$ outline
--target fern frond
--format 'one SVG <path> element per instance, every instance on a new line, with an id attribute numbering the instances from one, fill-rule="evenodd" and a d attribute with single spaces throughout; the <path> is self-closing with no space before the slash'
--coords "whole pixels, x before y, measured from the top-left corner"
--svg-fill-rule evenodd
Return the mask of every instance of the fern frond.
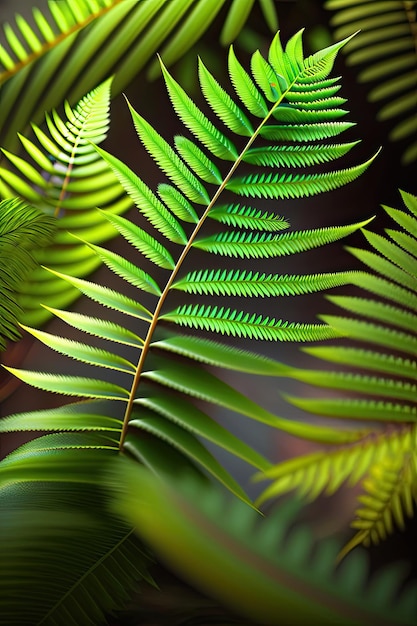
<path id="1" fill-rule="evenodd" d="M 171 64 L 183 55 L 203 35 L 225 2 L 220 0 L 215 8 L 203 0 L 184 1 L 176 0 L 168 3 L 163 0 L 150 0 L 146 2 L 135 0 L 61 0 L 59 4 L 53 3 L 47 8 L 33 10 L 33 27 L 24 16 L 17 15 L 15 23 L 3 25 L 0 49 L 0 82 L 2 86 L 2 104 L 0 116 L 1 145 L 11 150 L 15 149 L 16 132 L 24 132 L 29 122 L 40 123 L 45 112 L 58 107 L 66 97 L 72 106 L 86 93 L 111 76 L 115 74 L 114 93 L 119 93 L 130 83 L 134 76 L 151 61 L 147 75 L 154 77 L 160 73 L 160 67 L 153 59 L 157 51 L 162 51 L 166 65 Z M 253 0 L 244 0 L 245 10 L 237 19 L 236 11 L 230 10 L 228 25 L 220 36 L 229 45 L 242 26 L 242 17 L 253 4 Z M 276 31 L 276 10 L 270 1 L 265 16 L 272 31 Z"/>
<path id="2" fill-rule="evenodd" d="M 298 324 L 263 316 L 255 313 L 251 314 L 228 308 L 212 306 L 186 305 L 173 312 L 161 315 L 161 319 L 189 327 L 214 331 L 222 334 L 240 337 L 247 337 L 253 339 L 274 341 L 278 340 L 287 341 L 310 341 L 334 337 L 334 332 L 326 325 Z"/>
<path id="3" fill-rule="evenodd" d="M 299 495 L 313 501 L 321 494 L 332 495 L 346 482 L 349 487 L 356 485 L 376 466 L 381 463 L 387 458 L 400 458 L 413 453 L 415 441 L 415 427 L 409 427 L 397 433 L 388 432 L 381 432 L 373 436 L 368 436 L 347 446 L 333 450 L 323 450 L 285 461 L 254 477 L 257 481 L 268 479 L 272 482 L 263 492 L 257 501 L 258 506 L 270 498 L 274 498 L 291 491 L 296 490 Z"/>
<path id="4" fill-rule="evenodd" d="M 219 206 L 214 207 L 208 215 L 209 218 L 218 221 L 223 224 L 254 230 L 260 230 L 272 232 L 283 230 L 289 227 L 289 223 L 284 218 L 272 213 L 265 212 L 256 208 L 238 204 Z"/>
<path id="5" fill-rule="evenodd" d="M 189 273 L 183 278 L 173 283 L 173 288 L 187 293 L 222 296 L 271 297 L 286 295 L 299 295 L 331 288 L 347 283 L 348 278 L 345 273 L 324 275 L 320 274 L 303 276 L 268 274 L 243 270 L 201 270 Z"/>
<path id="6" fill-rule="evenodd" d="M 359 502 L 362 506 L 355 511 L 356 519 L 351 523 L 351 527 L 358 530 L 357 534 L 346 544 L 337 558 L 341 559 L 358 545 L 362 544 L 367 547 L 373 544 L 378 544 L 386 539 L 396 529 L 405 530 L 405 517 L 413 518 L 417 496 L 415 463 L 416 459 L 415 440 L 414 434 L 414 446 L 405 459 L 387 455 L 378 463 L 373 466 L 367 479 L 362 482 L 365 493 L 358 497 Z"/>
<path id="7" fill-rule="evenodd" d="M 140 227 L 113 210 L 96 212 L 105 222 L 104 230 L 115 228 L 129 244 L 125 258 L 101 247 L 97 232 L 85 238 L 87 251 L 106 263 L 112 276 L 122 277 L 122 287 L 137 285 L 147 296 L 143 304 L 137 290 L 132 296 L 52 267 L 54 292 L 60 281 L 94 301 L 102 310 L 92 316 L 66 312 L 61 304 L 51 297 L 45 310 L 82 334 L 75 340 L 26 328 L 49 347 L 76 361 L 81 370 L 74 375 L 7 368 L 21 380 L 37 388 L 87 401 L 76 402 L 63 412 L 59 407 L 47 413 L 15 415 L 0 423 L 0 429 L 33 427 L 38 417 L 40 427 L 62 419 L 63 429 L 47 428 L 52 432 L 0 464 L 9 485 L 21 481 L 47 481 L 50 469 L 59 483 L 75 472 L 74 481 L 90 484 L 85 469 L 104 462 L 106 456 L 129 455 L 166 480 L 184 469 L 198 477 L 201 484 L 214 477 L 245 503 L 253 506 L 243 489 L 208 449 L 207 441 L 263 471 L 271 465 L 261 454 L 217 426 L 217 411 L 221 409 L 317 442 L 341 446 L 364 437 L 364 428 L 343 430 L 281 418 L 222 380 L 222 373 L 208 371 L 210 365 L 264 375 L 286 376 L 292 369 L 274 361 L 222 345 L 222 335 L 244 339 L 314 341 L 339 335 L 327 323 L 291 322 L 254 312 L 251 303 L 239 310 L 223 300 L 234 293 L 219 293 L 219 305 L 205 303 L 208 288 L 197 294 L 178 293 L 179 277 L 189 271 L 203 272 L 198 246 L 209 240 L 205 231 L 210 216 L 215 245 L 225 239 L 225 253 L 233 252 L 237 265 L 226 269 L 247 283 L 246 297 L 258 297 L 263 269 L 255 267 L 256 257 L 271 259 L 278 253 L 287 255 L 330 243 L 358 229 L 365 223 L 276 235 L 288 224 L 278 215 L 279 205 L 267 208 L 237 206 L 234 189 L 246 154 L 253 148 L 276 145 L 268 139 L 267 129 L 281 127 L 273 114 L 282 108 L 298 108 L 301 97 L 305 110 L 317 110 L 319 100 L 327 99 L 326 110 L 332 110 L 331 120 L 322 124 L 338 134 L 344 127 L 338 123 L 341 100 L 322 93 L 338 81 L 328 77 L 342 42 L 304 59 L 300 32 L 283 48 L 276 37 L 267 60 L 258 52 L 252 58 L 252 81 L 256 102 L 267 102 L 265 114 L 260 118 L 246 106 L 248 81 L 234 77 L 233 84 L 239 94 L 243 85 L 243 104 L 239 106 L 208 71 L 200 68 L 201 85 L 211 111 L 206 116 L 162 65 L 169 97 L 192 138 L 169 143 L 129 103 L 129 110 L 139 138 L 164 175 L 158 196 L 122 162 L 86 141 L 85 152 L 111 170 L 112 178 L 122 185 L 129 203 L 133 200 L 139 211 Z M 270 295 L 302 293 L 347 282 L 350 273 L 334 275 L 279 276 L 271 272 L 268 288 Z M 285 124 L 292 127 L 294 147 L 310 145 L 311 122 Z M 181 325 L 220 335 L 218 342 L 182 336 Z M 296 163 L 300 177 L 311 176 L 311 158 L 306 151 Z M 310 196 L 326 190 L 326 185 L 318 186 L 310 180 L 305 184 Z M 342 170 L 331 175 L 336 186 L 345 184 L 349 179 Z M 106 307 L 117 313 L 117 323 L 107 323 Z M 264 174 L 263 165 L 250 164 L 256 176 Z M 328 158 L 334 147 L 324 139 L 313 143 L 329 147 Z M 287 101 L 286 94 L 311 94 L 310 101 L 305 95 Z M 242 137 L 238 117 L 251 135 Z M 141 9 L 152 11 L 154 2 L 144 2 Z M 358 174 L 369 166 L 371 160 L 353 170 Z M 82 466 L 78 475 L 75 460 L 79 452 Z M 87 219 L 83 227 L 94 231 L 94 224 Z M 93 338 L 106 341 L 106 347 L 97 346 Z M 276 65 L 283 66 L 284 78 L 277 74 Z M 69 430 L 70 415 L 74 415 L 74 428 Z M 216 233 L 219 221 L 226 233 Z M 344 151 L 344 147 L 335 149 L 334 158 Z M 65 199 L 71 209 L 76 198 Z M 284 180 L 292 176 L 290 163 Z M 100 189 L 89 198 L 100 198 Z M 78 186 L 82 177 L 70 181 Z M 223 125 L 231 140 L 218 127 Z M 272 71 L 274 84 L 267 83 Z M 245 251 L 263 249 L 262 254 Z M 224 272 L 225 264 L 215 271 Z"/>
<path id="8" fill-rule="evenodd" d="M 21 136 L 22 145 L 32 163 L 3 150 L 9 162 L 15 167 L 16 173 L 5 167 L 0 167 L 0 185 L 3 195 L 9 197 L 17 195 L 33 204 L 47 214 L 57 217 L 57 231 L 53 243 L 37 257 L 42 264 L 46 259 L 49 266 L 61 271 L 68 272 L 76 276 L 82 276 L 96 269 L 100 262 L 99 257 L 68 234 L 68 228 L 80 238 L 86 238 L 91 242 L 102 242 L 111 237 L 114 231 L 102 214 L 95 209 L 98 203 L 109 212 L 119 213 L 128 209 L 130 205 L 118 181 L 93 148 L 91 142 L 100 142 L 105 138 L 108 129 L 111 80 L 108 80 L 83 98 L 74 110 L 66 103 L 65 120 L 55 112 L 51 116 L 47 115 L 48 134 L 34 124 L 37 143 Z M 49 317 L 47 310 L 39 308 L 38 302 L 55 305 L 50 299 L 49 282 L 51 275 L 40 269 L 32 277 L 37 286 L 36 294 L 32 294 L 30 284 L 19 287 L 25 311 L 23 319 L 28 325 L 38 324 Z M 61 306 L 70 304 L 76 292 L 68 290 L 65 300 L 61 294 Z"/>
<path id="9" fill-rule="evenodd" d="M 417 145 L 413 138 L 417 122 L 416 116 L 417 64 L 415 27 L 416 23 L 415 2 L 400 3 L 380 1 L 354 0 L 348 4 L 333 0 L 327 0 L 325 7 L 334 12 L 332 22 L 336 39 L 343 37 L 354 30 L 360 30 L 359 34 L 346 47 L 347 63 L 359 67 L 358 74 L 359 80 L 369 84 L 369 100 L 379 104 L 378 116 L 380 120 L 392 120 L 390 138 L 394 141 L 406 141 L 403 153 L 403 160 L 406 164 L 415 161 L 417 157 Z"/>
<path id="10" fill-rule="evenodd" d="M 291 501 L 259 521 L 256 514 L 236 501 L 227 506 L 217 490 L 210 486 L 204 487 L 190 479 L 165 485 L 142 468 L 126 463 L 125 467 L 114 467 L 115 474 L 125 487 L 124 492 L 115 492 L 116 503 L 158 554 L 168 559 L 177 574 L 193 581 L 205 594 L 215 598 L 234 610 L 239 616 L 274 626 L 296 619 L 303 623 L 338 624 L 368 624 L 372 621 L 412 626 L 417 602 L 414 584 L 399 596 L 384 592 L 388 574 L 391 591 L 401 586 L 404 574 L 394 570 L 373 574 L 369 585 L 364 584 L 367 569 L 362 554 L 350 555 L 335 576 L 333 565 L 338 546 L 328 539 L 314 545 L 310 534 L 300 524 L 288 531 L 297 509 L 297 502 Z M 181 541 L 172 542 L 172 528 L 176 528 L 179 537 L 186 541 L 190 549 L 184 554 Z M 147 506 L 140 506 L 139 494 L 143 494 Z M 317 592 L 324 584 L 326 589 L 325 595 Z M 202 559 L 208 564 L 201 569 Z M 234 586 L 225 583 L 234 580 Z M 155 524 L 155 511 L 159 520 Z M 247 576 L 240 576 L 242 570 Z"/>
<path id="11" fill-rule="evenodd" d="M 312 499 L 322 493 L 331 493 L 344 483 L 355 484 L 362 477 L 367 495 L 359 497 L 364 507 L 357 511 L 358 518 L 352 526 L 360 530 L 341 552 L 341 558 L 359 544 L 369 545 L 383 540 L 394 530 L 394 522 L 402 528 L 404 517 L 414 515 L 412 502 L 417 492 L 417 476 L 415 471 L 417 410 L 416 401 L 417 358 L 416 315 L 417 302 L 415 292 L 417 269 L 414 255 L 381 235 L 363 231 L 367 241 L 376 251 L 353 250 L 354 255 L 371 267 L 372 272 L 353 272 L 350 281 L 361 289 L 361 296 L 331 296 L 330 301 L 351 316 L 322 316 L 329 326 L 359 345 L 350 345 L 344 340 L 342 345 L 313 347 L 306 350 L 311 356 L 342 366 L 343 370 L 334 372 L 317 369 L 294 369 L 287 372 L 289 377 L 314 387 L 332 390 L 332 397 L 310 397 L 307 391 L 301 397 L 285 396 L 290 403 L 305 411 L 325 417 L 395 425 L 395 429 L 375 430 L 374 434 L 339 450 L 321 452 L 282 463 L 266 473 L 273 481 L 260 498 L 261 502 L 295 488 Z M 398 231 L 416 246 L 415 212 L 416 196 L 401 193 L 408 212 L 384 207 L 386 211 L 405 231 Z M 378 296 L 378 300 L 369 298 L 369 292 Z M 386 229 L 387 236 L 391 235 L 391 229 Z"/>
<path id="12" fill-rule="evenodd" d="M 19 336 L 17 325 L 17 319 L 22 313 L 16 291 L 20 285 L 36 267 L 36 251 L 50 242 L 53 236 L 55 228 L 55 220 L 17 199 L 7 199 L 0 202 L 0 342 L 0 349 L 4 349 L 6 345 L 6 340 L 16 340 Z"/>

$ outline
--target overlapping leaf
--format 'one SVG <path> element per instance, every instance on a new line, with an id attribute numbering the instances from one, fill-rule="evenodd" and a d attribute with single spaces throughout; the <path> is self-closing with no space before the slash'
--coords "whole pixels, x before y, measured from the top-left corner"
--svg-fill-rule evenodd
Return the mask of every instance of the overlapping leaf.
<path id="1" fill-rule="evenodd" d="M 0 145 L 10 150 L 16 150 L 16 132 L 25 132 L 30 122 L 41 123 L 45 112 L 58 108 L 66 98 L 72 106 L 101 82 L 116 74 L 114 93 L 120 93 L 141 69 L 154 60 L 155 52 L 162 51 L 167 64 L 172 63 L 184 54 L 204 33 L 222 8 L 227 8 L 227 0 L 218 0 L 215 4 L 201 0 L 70 0 L 50 1 L 43 10 L 33 9 L 33 27 L 26 16 L 17 15 L 14 24 L 4 24 L 0 49 L 0 84 L 2 88 L 2 105 L 0 111 Z M 229 45 L 239 33 L 253 6 L 255 0 L 240 0 L 232 3 L 220 37 L 223 44 Z M 272 0 L 262 0 L 261 4 L 267 24 L 273 33 L 277 28 L 276 9 Z M 153 78 L 159 71 L 158 63 L 152 62 L 148 71 Z"/>
<path id="2" fill-rule="evenodd" d="M 114 229 L 96 208 L 100 204 L 107 212 L 117 214 L 127 210 L 131 204 L 118 181 L 96 152 L 91 143 L 101 143 L 108 132 L 111 78 L 85 96 L 73 110 L 67 102 L 64 119 L 55 112 L 46 116 L 47 133 L 34 124 L 35 142 L 20 135 L 21 142 L 26 154 L 26 160 L 4 149 L 9 168 L 0 167 L 0 193 L 6 197 L 19 196 L 34 205 L 47 215 L 53 215 L 57 221 L 57 230 L 53 242 L 37 255 L 38 262 L 75 276 L 82 276 L 96 269 L 102 260 L 89 248 L 75 239 L 72 233 L 93 243 L 103 242 L 114 235 Z M 72 287 L 62 288 L 66 285 L 39 267 L 29 282 L 19 286 L 21 305 L 24 311 L 23 320 L 31 325 L 37 325 L 50 317 L 49 311 L 39 308 L 39 302 L 60 307 L 69 305 L 78 293 Z"/>
<path id="3" fill-rule="evenodd" d="M 306 348 L 308 353 L 322 360 L 340 365 L 340 371 L 332 372 L 315 369 L 293 369 L 288 375 L 302 382 L 331 391 L 331 397 L 309 397 L 308 392 L 299 398 L 286 397 L 291 403 L 309 412 L 322 416 L 373 423 L 378 427 L 372 433 L 346 447 L 330 451 L 326 450 L 283 463 L 267 471 L 266 476 L 273 481 L 261 496 L 260 502 L 295 488 L 311 499 L 322 493 L 334 493 L 345 481 L 352 486 L 362 479 L 366 494 L 358 498 L 364 506 L 357 510 L 358 519 L 351 525 L 360 530 L 344 549 L 343 555 L 360 543 L 367 545 L 381 541 L 393 531 L 395 521 L 397 526 L 403 527 L 405 518 L 414 514 L 417 497 L 417 477 L 416 473 L 417 447 L 416 367 L 417 359 L 416 315 L 417 267 L 415 254 L 417 230 L 417 197 L 401 192 L 407 211 L 383 207 L 398 228 L 386 228 L 386 237 L 364 230 L 368 244 L 374 251 L 350 248 L 351 252 L 370 269 L 352 273 L 350 281 L 360 289 L 360 296 L 330 296 L 331 300 L 347 313 L 343 316 L 334 315 L 324 317 L 333 328 L 357 342 L 356 347 L 344 342 L 338 345 Z"/>
<path id="4" fill-rule="evenodd" d="M 347 62 L 358 67 L 359 80 L 369 84 L 369 99 L 379 104 L 379 119 L 391 121 L 390 139 L 394 141 L 403 141 L 405 145 L 403 153 L 404 164 L 411 163 L 417 159 L 417 144 L 413 138 L 417 128 L 417 102 L 416 1 L 394 2 L 383 0 L 376 0 L 372 2 L 365 0 L 327 0 L 325 7 L 335 12 L 331 22 L 334 27 L 335 37 L 339 38 L 358 30 L 359 34 L 346 46 Z"/>
<path id="5" fill-rule="evenodd" d="M 0 202 L 0 345 L 0 349 L 4 349 L 7 339 L 14 340 L 19 336 L 16 319 L 22 314 L 16 292 L 21 282 L 27 279 L 28 275 L 36 266 L 35 253 L 43 246 L 47 245 L 53 237 L 55 226 L 55 220 L 17 199 L 7 199 Z"/>

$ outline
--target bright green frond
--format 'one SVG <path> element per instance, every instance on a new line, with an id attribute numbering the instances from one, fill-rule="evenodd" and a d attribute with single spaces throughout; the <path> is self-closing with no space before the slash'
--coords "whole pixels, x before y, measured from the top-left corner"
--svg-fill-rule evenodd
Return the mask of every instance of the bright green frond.
<path id="1" fill-rule="evenodd" d="M 105 381 L 83 377 L 60 375 L 38 372 L 6 367 L 7 370 L 24 382 L 32 386 L 47 391 L 67 395 L 91 398 L 115 400 L 125 400 L 128 396 L 128 392 L 118 385 Z"/>
<path id="2" fill-rule="evenodd" d="M 88 297 L 102 305 L 140 319 L 148 321 L 151 319 L 151 313 L 136 301 L 113 290 L 94 283 L 62 274 L 49 270 L 58 277 L 68 282 Z"/>
<path id="3" fill-rule="evenodd" d="M 152 127 L 152 126 L 129 105 L 136 130 L 141 140 L 148 151 L 165 174 L 175 183 L 188 199 L 199 204 L 209 204 L 209 197 L 204 187 L 183 162 L 169 145 Z"/>
<path id="4" fill-rule="evenodd" d="M 294 296 L 328 289 L 348 283 L 350 274 L 342 273 L 338 274 L 308 275 L 303 276 L 268 274 L 244 270 L 199 270 L 187 274 L 184 278 L 177 281 L 173 284 L 173 288 L 189 293 L 220 296 L 263 297 Z"/>
<path id="5" fill-rule="evenodd" d="M 330 191 L 355 180 L 369 167 L 375 157 L 362 164 L 346 169 L 327 173 L 299 175 L 273 173 L 263 174 L 253 174 L 240 178 L 236 178 L 227 184 L 227 189 L 245 197 L 251 197 L 279 199 L 290 198 L 299 198 Z"/>
<path id="6" fill-rule="evenodd" d="M 253 135 L 254 131 L 250 122 L 244 113 L 236 104 L 208 70 L 200 59 L 199 62 L 199 78 L 202 91 L 208 103 L 219 118 L 231 131 L 239 135 L 250 137 Z"/>
<path id="7" fill-rule="evenodd" d="M 175 139 L 175 146 L 182 158 L 194 171 L 200 178 L 207 182 L 215 184 L 222 184 L 222 177 L 220 172 L 214 163 L 204 154 L 202 150 L 188 139 L 182 136 L 177 136 Z"/>
<path id="8" fill-rule="evenodd" d="M 238 204 L 233 204 L 224 206 L 216 206 L 209 212 L 208 217 L 224 224 L 253 230 L 273 231 L 283 230 L 289 227 L 289 223 L 284 218 L 273 213 L 269 213 L 256 208 Z"/>
<path id="9" fill-rule="evenodd" d="M 284 167 L 305 167 L 327 162 L 343 156 L 353 148 L 358 142 L 345 143 L 347 144 L 321 145 L 287 145 L 269 146 L 249 149 L 245 154 L 243 160 L 254 165 Z"/>
<path id="10" fill-rule="evenodd" d="M 127 166 L 121 161 L 112 155 L 96 146 L 96 150 L 111 167 L 117 177 L 125 190 L 132 199 L 142 214 L 149 220 L 152 225 L 170 240 L 182 244 L 186 242 L 186 237 L 181 226 L 161 202 L 157 198 L 145 183 Z"/>
<path id="11" fill-rule="evenodd" d="M 170 313 L 162 315 L 161 319 L 175 323 L 180 325 L 236 337 L 243 337 L 260 340 L 277 341 L 313 341 L 333 337 L 338 334 L 327 325 L 290 323 L 286 321 L 279 320 L 254 313 L 249 313 L 228 308 L 215 306 L 185 305 Z"/>
<path id="12" fill-rule="evenodd" d="M 204 146 L 219 158 L 233 161 L 237 158 L 238 154 L 236 147 L 220 132 L 200 110 L 177 82 L 173 78 L 166 69 L 164 65 L 161 63 L 162 70 L 169 96 L 175 111 L 183 123 Z"/>
<path id="13" fill-rule="evenodd" d="M 174 187 L 165 183 L 161 183 L 158 187 L 158 193 L 167 206 L 180 220 L 196 224 L 199 222 L 199 218 L 195 210 L 189 201 Z"/>
<path id="14" fill-rule="evenodd" d="M 119 355 L 83 343 L 70 340 L 38 330 L 23 326 L 24 329 L 44 344 L 60 353 L 77 360 L 98 367 L 109 368 L 133 375 L 135 371 L 135 365 Z"/>
<path id="15" fill-rule="evenodd" d="M 285 375 L 285 372 L 289 369 L 285 365 L 256 353 L 246 351 L 221 343 L 199 337 L 179 335 L 178 334 L 162 338 L 152 343 L 152 347 L 181 355 L 212 366 L 221 367 L 254 374 L 269 376 Z"/>
<path id="16" fill-rule="evenodd" d="M 142 348 L 143 340 L 136 334 L 120 325 L 105 319 L 101 319 L 73 312 L 49 308 L 49 311 L 55 316 L 61 319 L 71 326 L 77 329 L 103 339 L 121 344 L 123 344 L 138 348 Z"/>
<path id="17" fill-rule="evenodd" d="M 252 79 L 240 63 L 235 54 L 232 45 L 229 50 L 229 73 L 234 88 L 238 96 L 251 114 L 257 117 L 262 118 L 266 116 L 268 112 L 268 107 L 262 95 L 254 83 Z"/>
<path id="18" fill-rule="evenodd" d="M 309 142 L 332 138 L 351 128 L 354 124 L 350 122 L 336 122 L 311 123 L 307 125 L 287 125 L 283 124 L 277 125 L 267 125 L 262 127 L 259 134 L 264 138 L 272 141 L 287 142 Z"/>
<path id="19" fill-rule="evenodd" d="M 140 252 L 158 266 L 167 269 L 173 269 L 175 264 L 169 251 L 158 241 L 146 231 L 127 219 L 116 215 L 106 214 L 105 217 L 114 227 L 122 235 Z M 160 290 L 151 278 L 147 290 L 148 292 L 151 288 L 154 292 Z"/>
<path id="20" fill-rule="evenodd" d="M 161 292 L 160 288 L 150 275 L 120 255 L 100 247 L 89 244 L 89 246 L 110 269 L 129 283 L 146 292 L 159 296 Z M 152 255 L 144 247 L 142 251 L 147 257 L 152 259 L 156 256 L 155 251 Z"/>

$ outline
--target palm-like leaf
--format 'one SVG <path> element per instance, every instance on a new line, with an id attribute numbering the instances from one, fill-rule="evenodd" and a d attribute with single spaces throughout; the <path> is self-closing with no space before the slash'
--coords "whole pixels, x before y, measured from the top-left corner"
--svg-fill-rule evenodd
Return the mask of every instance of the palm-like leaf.
<path id="1" fill-rule="evenodd" d="M 20 335 L 17 329 L 17 319 L 21 314 L 21 310 L 16 292 L 21 282 L 27 279 L 28 275 L 36 266 L 35 256 L 39 249 L 48 244 L 53 236 L 55 225 L 55 220 L 17 199 L 7 199 L 0 202 L 0 346 L 1 350 L 5 347 L 7 339 L 14 340 Z"/>
<path id="2" fill-rule="evenodd" d="M 392 120 L 392 129 L 389 137 L 394 141 L 406 141 L 403 157 L 405 164 L 417 160 L 417 144 L 414 139 L 417 126 L 416 106 L 417 102 L 416 5 L 416 1 L 402 2 L 392 2 L 385 0 L 376 0 L 372 2 L 365 0 L 327 0 L 325 7 L 335 12 L 332 22 L 337 40 L 353 31 L 360 30 L 360 34 L 345 48 L 348 63 L 359 67 L 359 80 L 370 84 L 369 100 L 380 103 L 379 118 L 383 120 Z"/>
<path id="3" fill-rule="evenodd" d="M 269 147 L 316 145 L 325 145 L 332 138 L 330 159 L 343 155 L 349 147 L 334 148 L 334 136 L 350 125 L 331 121 L 340 117 L 339 100 L 328 94 L 338 90 L 335 79 L 328 78 L 335 56 L 345 41 L 304 58 L 298 32 L 283 49 L 278 35 L 272 43 L 268 61 L 256 52 L 252 58 L 252 77 L 244 70 L 231 50 L 229 70 L 240 104 L 235 103 L 200 64 L 200 81 L 205 95 L 217 118 L 216 124 L 225 123 L 227 132 L 238 134 L 233 142 L 196 106 L 163 66 L 163 73 L 174 108 L 191 133 L 191 139 L 177 140 L 174 149 L 130 106 L 132 116 L 139 138 L 167 177 L 158 196 L 123 163 L 97 146 L 96 151 L 111 168 L 147 224 L 144 229 L 111 211 L 100 212 L 131 246 L 133 262 L 91 243 L 86 244 L 120 279 L 146 293 L 146 302 L 110 288 L 51 269 L 51 273 L 99 304 L 119 312 L 120 323 L 106 323 L 104 308 L 97 318 L 48 307 L 49 311 L 83 333 L 81 342 L 25 328 L 49 347 L 93 368 L 73 376 L 13 369 L 18 378 L 39 388 L 87 400 L 53 410 L 13 415 L 0 422 L 1 432 L 35 429 L 58 432 L 38 438 L 29 450 L 17 451 L 0 466 L 7 484 L 17 481 L 47 480 L 48 472 L 58 480 L 65 480 L 65 471 L 74 471 L 79 458 L 81 475 L 87 482 L 82 461 L 126 453 L 165 477 L 177 473 L 183 465 L 188 471 L 209 473 L 243 501 L 250 502 L 242 488 L 202 443 L 207 440 L 265 472 L 271 465 L 264 457 L 215 422 L 211 405 L 314 440 L 335 443 L 355 441 L 363 433 L 292 422 L 275 415 L 223 381 L 221 375 L 207 370 L 206 364 L 253 374 L 285 375 L 288 368 L 271 359 L 214 341 L 178 333 L 178 325 L 264 340 L 287 339 L 304 341 L 335 336 L 328 324 L 290 323 L 246 310 L 237 313 L 222 302 L 207 306 L 205 296 L 213 294 L 209 282 L 218 282 L 218 274 L 205 276 L 205 287 L 199 278 L 203 268 L 187 276 L 186 263 L 196 255 L 200 264 L 205 227 L 213 212 L 212 226 L 225 229 L 216 235 L 221 251 L 215 244 L 210 250 L 214 259 L 225 254 L 242 260 L 246 267 L 236 269 L 252 288 L 237 287 L 236 296 L 258 297 L 259 274 L 250 272 L 256 260 L 306 250 L 335 241 L 356 229 L 358 225 L 295 233 L 284 237 L 276 231 L 286 227 L 285 221 L 271 212 L 235 203 L 245 184 L 237 175 L 238 167 L 259 147 L 265 146 L 266 165 L 250 165 L 267 178 L 276 166 L 276 150 L 268 152 Z M 284 275 L 282 293 L 305 293 L 347 281 L 349 273 L 324 277 L 311 276 L 293 277 L 294 289 L 288 287 L 289 277 Z M 302 172 L 309 170 L 300 194 L 313 195 L 327 189 L 319 182 L 322 174 L 310 170 L 311 154 L 306 153 L 288 166 Z M 307 112 L 310 108 L 328 111 L 325 122 L 309 122 L 304 114 L 282 124 L 279 120 L 281 109 Z M 289 175 L 277 181 L 271 173 L 269 194 L 274 200 L 293 195 L 285 190 L 294 184 Z M 363 173 L 369 163 L 331 173 L 335 186 L 341 186 Z M 189 284 L 198 279 L 198 301 L 184 301 L 184 310 L 174 304 L 185 287 L 181 273 Z M 89 346 L 84 333 L 106 340 L 106 349 Z M 284 127 L 286 140 L 278 143 L 275 138 Z M 271 297 L 280 292 L 278 286 L 263 293 Z M 268 283 L 280 285 L 281 276 L 273 275 Z M 248 248 L 262 252 L 243 252 Z M 110 380 L 104 374 L 114 373 Z"/>
<path id="4" fill-rule="evenodd" d="M 359 519 L 351 525 L 362 530 L 347 546 L 343 554 L 359 543 L 379 542 L 392 532 L 394 519 L 401 528 L 404 518 L 413 514 L 413 505 L 417 500 L 416 462 L 417 458 L 416 401 L 416 316 L 417 264 L 415 254 L 417 230 L 417 198 L 403 191 L 402 196 L 408 211 L 383 207 L 400 229 L 386 229 L 387 237 L 364 231 L 368 243 L 375 251 L 351 249 L 352 253 L 372 270 L 352 273 L 352 283 L 377 298 L 344 296 L 330 297 L 332 301 L 352 316 L 325 316 L 332 327 L 360 343 L 357 347 L 346 345 L 307 348 L 307 352 L 321 359 L 342 366 L 342 372 L 294 369 L 289 376 L 308 384 L 338 392 L 338 396 L 330 398 L 288 397 L 290 402 L 303 409 L 322 416 L 377 423 L 378 427 L 372 434 L 345 447 L 331 451 L 325 450 L 281 464 L 265 473 L 274 482 L 263 492 L 260 502 L 296 488 L 312 500 L 321 493 L 333 493 L 346 481 L 350 486 L 362 480 L 367 495 L 359 497 L 364 506 L 358 510 Z"/>
<path id="5" fill-rule="evenodd" d="M 2 88 L 2 105 L 0 115 L 0 144 L 10 150 L 15 150 L 16 132 L 24 132 L 30 121 L 38 123 L 43 119 L 44 113 L 60 106 L 65 98 L 73 105 L 85 94 L 115 73 L 114 93 L 119 93 L 158 51 L 162 49 L 166 63 L 172 63 L 188 50 L 207 29 L 223 6 L 231 3 L 223 0 L 213 3 L 202 0 L 89 0 L 62 0 L 49 3 L 49 11 L 33 10 L 34 27 L 22 16 L 17 16 L 15 25 L 5 24 L 3 30 L 3 41 L 0 47 L 0 85 L 5 84 Z M 228 44 L 236 37 L 254 4 L 254 0 L 245 0 L 232 3 L 221 37 L 223 43 Z M 265 17 L 272 31 L 277 29 L 277 16 L 272 0 L 262 0 Z M 155 63 L 150 66 L 150 73 L 155 77 L 156 67 Z"/>
<path id="6" fill-rule="evenodd" d="M 117 214 L 128 209 L 131 204 L 116 178 L 96 152 L 91 142 L 100 143 L 106 136 L 109 125 L 110 79 L 85 96 L 73 110 L 66 102 L 66 120 L 62 119 L 55 111 L 46 117 L 48 133 L 34 124 L 36 142 L 20 137 L 24 149 L 27 154 L 27 160 L 4 150 L 8 163 L 16 169 L 0 167 L 0 194 L 6 197 L 19 196 L 39 208 L 46 214 L 57 218 L 57 231 L 52 245 L 37 255 L 38 262 L 62 271 L 69 272 L 76 276 L 82 276 L 96 269 L 101 259 L 92 249 L 77 241 L 73 235 L 86 238 L 93 243 L 103 241 L 114 235 L 114 229 L 96 208 L 99 204 L 108 212 Z M 24 310 L 23 320 L 32 325 L 38 325 L 50 316 L 48 310 L 39 308 L 39 301 L 52 306 L 66 307 L 79 293 L 73 288 L 62 289 L 64 283 L 40 267 L 32 277 L 31 282 L 19 287 L 21 305 Z"/>

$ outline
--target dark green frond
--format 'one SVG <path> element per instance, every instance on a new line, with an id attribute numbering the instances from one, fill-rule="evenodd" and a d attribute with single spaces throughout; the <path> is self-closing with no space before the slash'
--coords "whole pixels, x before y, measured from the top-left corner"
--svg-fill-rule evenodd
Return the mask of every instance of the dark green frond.
<path id="1" fill-rule="evenodd" d="M 348 63 L 358 67 L 359 80 L 369 84 L 369 100 L 378 103 L 379 109 L 378 116 L 380 120 L 389 120 L 391 124 L 390 138 L 394 141 L 404 141 L 403 159 L 404 163 L 410 163 L 417 159 L 417 145 L 414 139 L 417 120 L 416 116 L 417 60 L 415 45 L 415 37 L 416 19 L 415 2 L 389 2 L 382 0 L 371 2 L 367 0 L 354 0 L 348 3 L 341 3 L 337 0 L 327 0 L 325 7 L 334 12 L 332 22 L 336 39 L 356 30 L 361 31 L 345 48 Z"/>
<path id="2" fill-rule="evenodd" d="M 49 244 L 53 236 L 56 225 L 54 219 L 43 214 L 38 210 L 17 199 L 8 199 L 0 202 L 0 349 L 4 349 L 6 345 L 6 340 L 15 340 L 20 336 L 16 326 L 23 313 L 19 303 L 17 291 L 22 282 L 27 279 L 36 266 L 36 251 Z"/>

